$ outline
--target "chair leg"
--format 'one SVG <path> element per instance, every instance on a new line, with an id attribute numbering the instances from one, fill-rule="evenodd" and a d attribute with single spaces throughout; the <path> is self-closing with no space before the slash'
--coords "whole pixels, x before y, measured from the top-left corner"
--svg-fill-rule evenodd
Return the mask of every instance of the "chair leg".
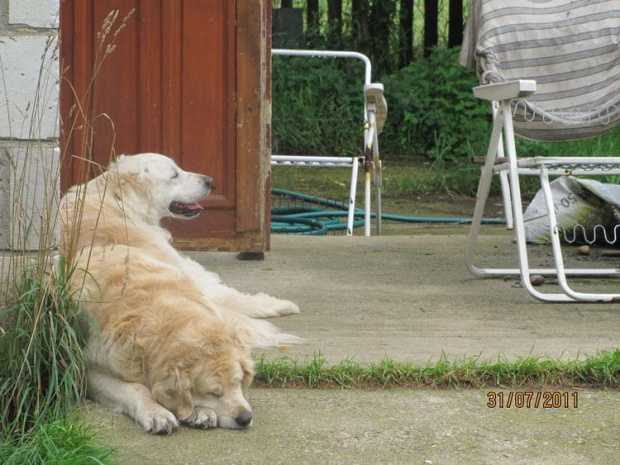
<path id="1" fill-rule="evenodd" d="M 477 199 L 472 219 L 470 233 L 466 255 L 466 264 L 468 268 L 474 275 L 482 277 L 496 274 L 486 269 L 480 268 L 474 265 L 474 259 L 478 237 L 482 223 L 482 219 L 488 198 L 490 190 L 493 173 L 493 159 L 488 158 L 482 170 L 477 193 Z"/>
<path id="2" fill-rule="evenodd" d="M 514 226 L 511 197 L 510 196 L 510 188 L 508 179 L 508 175 L 506 171 L 501 171 L 499 174 L 505 218 L 507 230 L 513 230 Z M 497 146 L 497 158 L 505 158 L 503 134 L 500 134 Z M 492 113 L 494 120 L 497 115 L 499 107 L 499 102 L 492 102 Z"/>
<path id="3" fill-rule="evenodd" d="M 497 270 L 477 267 L 474 263 L 477 242 L 484 212 L 489 195 L 494 171 L 495 160 L 496 160 L 504 123 L 502 114 L 495 113 L 494 117 L 493 128 L 484 166 L 482 167 L 477 193 L 477 199 L 474 212 L 472 219 L 470 234 L 466 254 L 466 264 L 468 268 L 474 275 L 482 277 L 489 276 L 497 276 L 508 270 Z"/>
<path id="4" fill-rule="evenodd" d="M 545 293 L 541 292 L 532 285 L 531 278 L 532 274 L 537 274 L 542 270 L 534 270 L 530 269 L 523 214 L 523 210 L 519 178 L 519 168 L 517 160 L 514 133 L 512 122 L 512 116 L 509 103 L 503 102 L 500 109 L 504 114 L 505 123 L 504 132 L 509 167 L 508 174 L 508 179 L 510 184 L 515 228 L 515 232 L 519 262 L 520 276 L 522 285 L 531 295 L 540 300 L 550 302 L 569 302 L 574 300 L 566 294 L 552 293 Z"/>
<path id="5" fill-rule="evenodd" d="M 540 172 L 540 179 L 543 194 L 547 208 L 548 214 L 550 233 L 550 237 L 552 248 L 558 283 L 560 287 L 569 299 L 576 301 L 595 302 L 603 302 L 620 301 L 620 294 L 606 293 L 584 293 L 573 290 L 569 285 L 567 277 L 573 270 L 565 269 L 561 243 L 560 233 L 554 206 L 553 197 L 550 185 L 547 168 L 542 164 Z M 618 270 L 600 270 L 602 275 L 611 274 L 618 274 Z"/>
<path id="6" fill-rule="evenodd" d="M 376 200 L 376 231 L 377 235 L 382 235 L 382 165 L 381 160 L 377 158 L 373 164 L 374 179 Z"/>
<path id="7" fill-rule="evenodd" d="M 513 275 L 521 277 L 522 284 L 529 293 L 540 300 L 547 301 L 572 301 L 569 297 L 563 294 L 545 294 L 535 289 L 530 280 L 532 273 L 551 274 L 553 270 L 530 269 L 525 235 L 518 169 L 510 109 L 509 104 L 494 117 L 494 124 L 485 164 L 482 170 L 477 196 L 477 201 L 472 221 L 470 236 L 466 256 L 466 262 L 469 270 L 476 276 L 484 277 Z M 502 131 L 508 154 L 509 166 L 506 185 L 510 188 L 509 194 L 503 198 L 509 198 L 512 202 L 505 208 L 511 208 L 514 218 L 519 268 L 480 268 L 474 265 L 474 259 L 478 237 L 487 200 L 488 200 L 499 144 L 502 137 Z"/>
<path id="8" fill-rule="evenodd" d="M 493 129 L 484 167 L 481 174 L 466 256 L 467 267 L 474 275 L 483 277 L 513 275 L 520 276 L 523 287 L 534 297 L 542 301 L 551 302 L 620 302 L 620 294 L 608 293 L 587 293 L 575 291 L 568 285 L 568 276 L 620 277 L 620 268 L 593 269 L 565 268 L 553 198 L 550 186 L 547 169 L 543 162 L 540 166 L 540 182 L 548 212 L 551 242 L 555 266 L 544 268 L 530 268 L 527 242 L 525 232 L 524 215 L 520 187 L 520 168 L 516 153 L 512 114 L 509 101 L 504 101 L 494 113 Z M 507 227 L 513 219 L 519 268 L 481 268 L 474 265 L 474 257 L 485 207 L 490 192 L 491 180 L 495 171 L 495 159 L 505 151 L 507 162 L 507 171 L 500 171 L 502 187 L 507 215 Z M 530 277 L 535 274 L 556 276 L 561 292 L 543 293 L 532 285 Z M 512 218 L 508 217 L 508 212 L 512 212 Z"/>
<path id="9" fill-rule="evenodd" d="M 371 236 L 371 172 L 369 168 L 365 166 L 365 196 L 364 194 L 365 202 L 365 208 L 364 206 L 365 213 L 365 217 L 364 226 L 365 236 Z"/>
<path id="10" fill-rule="evenodd" d="M 351 174 L 350 191 L 348 206 L 348 212 L 347 223 L 346 236 L 352 236 L 353 234 L 355 214 L 356 194 L 359 164 L 359 160 L 355 159 L 353 162 L 352 170 Z"/>
<path id="11" fill-rule="evenodd" d="M 373 143 L 375 139 L 376 129 L 375 113 L 372 106 L 369 105 L 367 111 L 367 117 L 368 119 L 365 125 L 364 138 L 364 161 L 365 183 L 365 236 L 371 236 L 371 186 L 372 178 L 371 178 L 373 166 L 372 167 L 374 152 Z"/>
<path id="12" fill-rule="evenodd" d="M 514 230 L 514 222 L 512 208 L 511 209 L 512 204 L 510 194 L 510 187 L 507 174 L 504 170 L 499 173 L 501 189 L 503 199 L 504 211 L 506 223 L 506 229 L 510 230 Z"/>
<path id="13" fill-rule="evenodd" d="M 377 235 L 381 235 L 382 231 L 382 165 L 379 152 L 378 129 L 373 130 L 372 149 L 372 161 L 373 181 L 375 188 L 376 214 L 375 220 L 376 226 L 376 231 Z M 374 110 L 373 112 L 372 119 L 375 120 Z M 376 120 L 375 122 L 375 128 L 376 126 Z"/>

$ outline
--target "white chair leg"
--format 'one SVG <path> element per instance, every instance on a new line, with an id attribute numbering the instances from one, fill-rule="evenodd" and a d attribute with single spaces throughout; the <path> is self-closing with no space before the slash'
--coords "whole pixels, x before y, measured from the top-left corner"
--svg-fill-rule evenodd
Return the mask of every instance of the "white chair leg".
<path id="1" fill-rule="evenodd" d="M 508 180 L 508 175 L 506 171 L 501 171 L 499 174 L 503 205 L 504 207 L 504 213 L 506 224 L 506 229 L 510 230 L 514 229 L 514 223 L 512 209 L 512 204 L 510 194 L 510 188 Z M 497 158 L 505 158 L 503 135 L 500 133 L 497 149 Z M 492 102 L 492 113 L 494 120 L 498 112 L 499 106 L 499 102 Z"/>
<path id="2" fill-rule="evenodd" d="M 374 180 L 376 196 L 376 231 L 377 235 L 382 235 L 382 196 L 382 165 L 381 160 L 377 158 L 373 164 Z"/>
<path id="3" fill-rule="evenodd" d="M 576 291 L 571 288 L 568 282 L 567 276 L 570 275 L 572 270 L 565 268 L 561 244 L 560 232 L 555 211 L 553 197 L 550 185 L 547 168 L 542 164 L 540 174 L 540 178 L 543 195 L 547 206 L 550 232 L 550 237 L 556 270 L 557 278 L 559 286 L 571 300 L 591 302 L 603 302 L 620 301 L 620 294 L 606 293 L 585 293 Z M 618 275 L 618 270 L 603 270 L 599 270 L 604 277 L 606 273 Z"/>
<path id="4" fill-rule="evenodd" d="M 507 171 L 501 171 L 499 174 L 502 195 L 502 199 L 504 207 L 504 212 L 506 224 L 506 229 L 510 230 L 514 230 L 514 222 L 512 208 L 511 209 L 512 204 L 510 194 L 510 187 L 508 179 Z"/>
<path id="5" fill-rule="evenodd" d="M 364 91 L 366 102 L 366 116 L 365 137 L 364 144 L 366 157 L 372 156 L 372 181 L 375 185 L 376 203 L 376 231 L 379 236 L 382 231 L 381 219 L 382 209 L 381 203 L 382 173 L 379 152 L 378 135 L 382 130 L 386 120 L 387 114 L 387 105 L 384 95 L 384 86 L 378 82 L 364 85 Z M 367 157 L 366 162 L 371 161 Z M 371 234 L 368 229 L 367 235 Z M 368 209 L 370 216 L 370 206 Z"/>
<path id="6" fill-rule="evenodd" d="M 375 123 L 375 131 L 373 131 L 372 150 L 373 159 L 372 160 L 373 181 L 375 188 L 376 214 L 376 231 L 377 235 L 381 235 L 382 231 L 382 166 L 379 151 L 378 131 L 376 120 Z M 375 117 L 373 112 L 372 118 L 374 121 Z"/>
<path id="7" fill-rule="evenodd" d="M 347 226 L 346 233 L 347 236 L 352 236 L 353 234 L 355 214 L 356 194 L 358 174 L 359 163 L 361 162 L 357 159 L 353 161 L 352 171 L 351 173 L 350 192 L 348 206 Z"/>
<path id="8" fill-rule="evenodd" d="M 369 169 L 365 167 L 365 217 L 364 226 L 365 236 L 371 236 L 371 173 Z"/>
<path id="9" fill-rule="evenodd" d="M 375 114 L 371 105 L 369 105 L 367 112 L 368 120 L 365 127 L 364 140 L 364 159 L 365 181 L 365 223 L 364 221 L 365 236 L 371 236 L 371 185 L 372 181 L 371 176 L 372 166 L 374 153 L 373 152 L 373 143 L 375 139 L 376 127 Z"/>
<path id="10" fill-rule="evenodd" d="M 519 259 L 520 274 L 522 286 L 533 296 L 539 300 L 551 302 L 568 302 L 574 300 L 565 294 L 553 293 L 542 293 L 531 284 L 531 276 L 538 273 L 539 270 L 531 270 L 529 266 L 529 261 L 523 214 L 522 200 L 520 191 L 519 174 L 514 137 L 514 133 L 510 106 L 508 102 L 504 102 L 500 109 L 504 114 L 504 133 L 506 140 L 506 147 L 509 166 L 509 170 L 508 174 L 511 191 L 517 248 Z"/>
<path id="11" fill-rule="evenodd" d="M 510 109 L 509 104 L 506 111 L 499 112 L 496 116 L 486 161 L 482 171 L 477 196 L 477 201 L 472 221 L 470 236 L 466 256 L 466 262 L 469 269 L 474 275 L 484 277 L 513 275 L 521 277 L 523 287 L 532 295 L 540 300 L 547 301 L 572 301 L 569 297 L 563 294 L 545 294 L 535 289 L 530 280 L 531 274 L 554 274 L 555 270 L 539 269 L 530 269 L 524 227 L 518 169 Z M 499 140 L 502 136 L 502 130 L 504 134 L 509 161 L 508 182 L 510 189 L 511 208 L 514 215 L 519 268 L 480 268 L 474 265 L 474 257 L 485 206 L 488 199 Z"/>
<path id="12" fill-rule="evenodd" d="M 466 264 L 469 270 L 475 275 L 480 277 L 501 275 L 505 270 L 497 270 L 477 267 L 474 262 L 477 241 L 484 213 L 490 190 L 495 162 L 503 128 L 503 115 L 496 113 L 494 117 L 493 128 L 484 166 L 482 167 L 477 193 L 477 199 L 471 225 L 470 234 L 466 254 Z"/>

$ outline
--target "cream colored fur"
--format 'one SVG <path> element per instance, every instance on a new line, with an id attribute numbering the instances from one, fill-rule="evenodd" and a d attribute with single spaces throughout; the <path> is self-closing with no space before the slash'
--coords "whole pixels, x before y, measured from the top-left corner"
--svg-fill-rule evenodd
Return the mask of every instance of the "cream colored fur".
<path id="1" fill-rule="evenodd" d="M 118 157 L 105 173 L 86 184 L 71 188 L 61 201 L 61 247 L 73 270 L 72 282 L 81 288 L 84 306 L 92 320 L 86 354 L 88 365 L 88 394 L 94 400 L 131 416 L 148 432 L 169 433 L 181 423 L 200 428 L 242 428 L 251 425 L 252 417 L 246 394 L 253 378 L 253 365 L 248 353 L 250 348 L 282 345 L 298 342 L 298 338 L 280 332 L 271 323 L 254 319 L 297 313 L 300 309 L 293 303 L 263 294 L 246 295 L 224 285 L 218 276 L 172 248 L 169 232 L 159 225 L 163 217 L 194 216 L 198 210 L 197 202 L 209 195 L 211 181 L 208 177 L 183 171 L 169 158 L 157 153 Z"/>

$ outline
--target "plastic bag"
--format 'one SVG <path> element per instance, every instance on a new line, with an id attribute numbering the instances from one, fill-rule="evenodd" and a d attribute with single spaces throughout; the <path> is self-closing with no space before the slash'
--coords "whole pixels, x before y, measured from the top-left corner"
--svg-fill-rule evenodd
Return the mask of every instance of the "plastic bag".
<path id="1" fill-rule="evenodd" d="M 550 184 L 560 235 L 564 242 L 573 243 L 606 243 L 611 244 L 620 243 L 620 222 L 620 186 L 612 184 L 607 184 L 592 180 L 579 179 L 569 176 L 563 176 L 554 180 Z M 524 213 L 526 240 L 532 243 L 546 243 L 550 241 L 547 210 L 542 191 L 538 191 Z"/>

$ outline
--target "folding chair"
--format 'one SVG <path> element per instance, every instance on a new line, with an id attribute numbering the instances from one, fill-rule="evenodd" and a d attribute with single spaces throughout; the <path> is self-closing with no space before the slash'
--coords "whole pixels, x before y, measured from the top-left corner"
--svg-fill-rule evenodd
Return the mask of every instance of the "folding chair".
<path id="1" fill-rule="evenodd" d="M 612 175 L 620 173 L 620 157 L 516 157 L 515 134 L 529 139 L 550 141 L 579 139 L 600 135 L 617 126 L 620 121 L 620 2 L 616 0 L 552 0 L 542 1 L 520 0 L 472 0 L 460 64 L 476 68 L 481 85 L 473 90 L 477 97 L 491 102 L 493 114 L 493 128 L 484 165 L 482 169 L 466 258 L 468 269 L 477 276 L 493 276 L 520 275 L 523 286 L 535 297 L 543 301 L 572 302 L 620 301 L 620 292 L 592 292 L 591 285 L 583 292 L 583 282 L 569 277 L 620 277 L 620 268 L 572 268 L 565 266 L 565 256 L 562 252 L 562 230 L 558 224 L 549 176 Z M 491 178 L 499 173 L 506 212 L 507 227 L 514 228 L 519 268 L 484 268 L 475 265 L 481 221 L 490 190 Z M 519 178 L 525 175 L 538 175 L 547 210 L 553 265 L 546 268 L 531 268 L 526 238 Z M 551 293 L 534 287 L 531 282 L 532 275 L 555 276 L 559 290 Z"/>
<path id="2" fill-rule="evenodd" d="M 363 91 L 364 95 L 364 156 L 341 157 L 314 155 L 271 155 L 271 164 L 275 166 L 322 167 L 343 167 L 351 169 L 350 189 L 348 202 L 347 235 L 352 236 L 355 213 L 356 193 L 359 163 L 364 163 L 365 181 L 364 224 L 364 236 L 371 236 L 371 182 L 375 187 L 376 211 L 376 233 L 381 235 L 381 199 L 382 177 L 378 138 L 387 117 L 387 104 L 383 94 L 383 84 L 371 82 L 371 64 L 369 58 L 359 52 L 338 51 L 272 49 L 272 55 L 317 57 L 340 58 L 350 58 L 362 60 L 365 66 Z"/>

